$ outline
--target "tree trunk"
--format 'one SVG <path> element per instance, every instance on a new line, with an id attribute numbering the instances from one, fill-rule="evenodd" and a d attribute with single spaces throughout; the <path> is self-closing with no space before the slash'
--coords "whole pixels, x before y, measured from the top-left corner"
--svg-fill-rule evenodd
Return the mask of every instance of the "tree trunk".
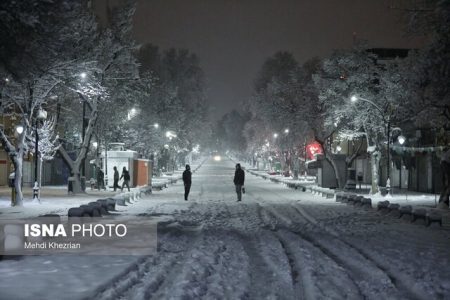
<path id="1" fill-rule="evenodd" d="M 76 172 L 75 174 L 74 172 L 72 176 L 74 180 L 72 182 L 72 191 L 74 194 L 85 193 L 85 185 L 83 190 L 83 188 L 81 180 L 81 174 L 80 172 Z"/>
<path id="2" fill-rule="evenodd" d="M 1 133 L 2 137 L 2 142 L 14 166 L 15 177 L 14 182 L 14 187 L 16 195 L 14 206 L 23 206 L 23 202 L 22 181 L 23 173 L 22 169 L 23 165 L 23 157 L 25 149 L 25 140 L 27 131 L 24 128 L 24 132 L 21 135 L 17 137 L 17 147 L 14 147 L 9 141 L 2 131 Z"/>
<path id="3" fill-rule="evenodd" d="M 379 181 L 378 183 L 379 173 L 380 153 L 378 150 L 376 150 L 370 154 L 371 160 L 371 174 L 372 178 L 370 194 L 374 195 L 379 193 Z"/>
<path id="4" fill-rule="evenodd" d="M 342 188 L 342 184 L 338 168 L 334 159 L 328 148 L 325 146 L 327 139 L 324 141 L 319 140 L 316 136 L 315 140 L 321 145 L 325 159 L 329 162 L 334 172 L 335 176 L 336 184 L 336 188 L 340 189 Z"/>
<path id="5" fill-rule="evenodd" d="M 336 186 L 339 190 L 340 189 L 342 188 L 342 184 L 340 176 L 338 169 L 338 168 L 335 161 L 331 155 L 331 157 L 326 154 L 325 155 L 325 159 L 329 162 L 333 169 L 335 176 L 336 182 Z M 325 154 L 325 151 L 324 152 Z"/>
<path id="6" fill-rule="evenodd" d="M 92 136 L 94 132 L 94 127 L 98 118 L 97 105 L 95 101 L 94 103 L 90 105 L 91 111 L 88 123 L 80 150 L 75 161 L 69 156 L 66 150 L 62 146 L 58 148 L 58 150 L 62 157 L 64 161 L 70 170 L 71 175 L 74 180 L 72 183 L 72 192 L 75 193 L 85 192 L 85 185 L 83 186 L 81 182 L 81 167 L 88 153 L 90 141 Z M 87 101 L 85 98 L 83 101 Z"/>
<path id="7" fill-rule="evenodd" d="M 23 157 L 20 155 L 16 155 L 13 160 L 13 164 L 15 169 L 15 175 L 14 186 L 16 193 L 16 197 L 15 201 L 14 206 L 23 206 L 23 201 L 22 182 L 22 178 L 23 174 L 22 171 L 23 161 Z"/>
<path id="8" fill-rule="evenodd" d="M 68 187 L 68 192 L 71 192 L 75 194 L 80 193 L 84 193 L 85 191 L 83 188 L 81 181 L 81 165 L 82 159 L 80 153 L 75 162 L 72 160 L 64 148 L 60 147 L 59 151 L 64 161 L 68 167 L 69 168 L 72 180 L 69 182 Z"/>

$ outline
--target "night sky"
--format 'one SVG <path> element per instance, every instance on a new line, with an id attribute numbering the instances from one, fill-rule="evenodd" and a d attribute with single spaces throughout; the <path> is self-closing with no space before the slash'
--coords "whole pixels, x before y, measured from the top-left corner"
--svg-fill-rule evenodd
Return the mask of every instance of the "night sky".
<path id="1" fill-rule="evenodd" d="M 332 49 L 352 47 L 354 32 L 357 37 L 368 40 L 371 47 L 385 47 L 416 48 L 420 46 L 420 41 L 407 38 L 403 32 L 403 24 L 398 12 L 389 8 L 390 1 L 370 0 L 233 0 L 139 0 L 136 13 L 134 29 L 137 42 L 142 43 L 150 42 L 164 49 L 172 47 L 187 48 L 199 56 L 206 75 L 208 87 L 208 98 L 212 105 L 212 120 L 216 119 L 233 108 L 240 108 L 240 102 L 251 95 L 253 81 L 264 60 L 279 50 L 286 50 L 292 52 L 301 64 L 313 56 L 325 57 Z"/>

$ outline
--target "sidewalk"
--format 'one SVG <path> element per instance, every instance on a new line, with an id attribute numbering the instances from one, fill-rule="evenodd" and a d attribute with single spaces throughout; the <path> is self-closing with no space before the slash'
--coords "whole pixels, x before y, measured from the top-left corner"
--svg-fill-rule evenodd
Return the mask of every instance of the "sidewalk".
<path id="1" fill-rule="evenodd" d="M 11 188 L 7 187 L 0 187 L 0 219 L 10 219 L 34 217 L 45 214 L 54 214 L 65 215 L 70 207 L 77 206 L 89 203 L 101 198 L 110 198 L 120 193 L 121 192 L 92 190 L 88 187 L 85 194 L 68 194 L 67 190 L 67 186 L 43 186 L 41 192 L 41 203 L 32 200 L 32 189 L 28 187 L 24 187 L 23 191 L 24 195 L 24 207 L 11 207 Z"/>
<path id="2" fill-rule="evenodd" d="M 11 188 L 2 186 L 0 189 L 0 219 L 4 220 L 7 219 L 30 218 L 46 214 L 57 214 L 61 216 L 67 215 L 69 208 L 76 207 L 93 202 L 99 199 L 112 198 L 122 198 L 127 192 L 123 193 L 119 190 L 115 192 L 111 189 L 106 191 L 88 188 L 87 186 L 86 193 L 78 194 L 68 194 L 67 190 L 67 186 L 43 186 L 41 190 L 41 203 L 32 200 L 32 196 L 33 192 L 31 187 L 23 187 L 24 199 L 24 207 L 11 207 Z M 152 178 L 152 189 L 159 190 L 165 188 L 181 179 L 184 168 L 180 169 L 170 174 L 155 178 Z M 202 164 L 205 160 L 203 158 L 190 165 L 194 173 Z M 140 191 L 142 187 L 131 188 L 132 193 Z"/>
<path id="3" fill-rule="evenodd" d="M 299 189 L 302 191 L 309 191 L 314 194 L 318 194 L 327 198 L 333 198 L 338 202 L 342 202 L 362 207 L 368 205 L 373 209 L 388 211 L 388 214 L 395 214 L 400 216 L 407 215 L 411 216 L 411 221 L 418 219 L 424 219 L 427 226 L 432 222 L 438 222 L 445 227 L 450 227 L 450 209 L 438 209 L 437 206 L 439 198 L 437 194 L 415 192 L 406 190 L 401 190 L 394 188 L 391 191 L 391 195 L 382 195 L 381 193 L 373 195 L 369 194 L 370 189 L 368 185 L 361 185 L 361 189 L 349 190 L 338 190 L 320 187 L 315 182 L 314 177 L 299 178 L 298 180 L 280 175 L 270 175 L 267 171 L 257 170 L 244 163 L 243 165 L 250 174 L 278 183 L 284 184 L 290 188 Z"/>

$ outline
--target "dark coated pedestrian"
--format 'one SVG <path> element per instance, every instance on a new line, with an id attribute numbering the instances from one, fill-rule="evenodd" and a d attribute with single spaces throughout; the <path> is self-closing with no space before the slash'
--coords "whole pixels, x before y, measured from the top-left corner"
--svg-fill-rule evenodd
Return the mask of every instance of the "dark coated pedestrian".
<path id="1" fill-rule="evenodd" d="M 104 182 L 104 173 L 99 167 L 97 175 L 97 186 L 98 190 L 104 189 L 105 190 L 106 190 Z"/>
<path id="2" fill-rule="evenodd" d="M 113 167 L 114 172 L 113 179 L 113 187 L 114 191 L 115 191 L 120 188 L 119 183 L 118 185 L 119 179 L 119 173 L 116 166 Z"/>
<path id="3" fill-rule="evenodd" d="M 245 178 L 245 174 L 239 163 L 237 164 L 236 165 L 236 169 L 234 178 L 233 182 L 234 182 L 237 195 L 237 200 L 238 202 L 242 200 L 242 195 Z"/>
<path id="4" fill-rule="evenodd" d="M 129 171 L 127 171 L 126 167 L 123 167 L 123 170 L 120 179 L 123 179 L 124 180 L 122 184 L 121 191 L 123 191 L 124 186 L 127 186 L 129 192 L 130 190 L 129 184 L 130 180 L 130 176 Z"/>
<path id="5" fill-rule="evenodd" d="M 439 200 L 438 208 L 447 209 L 449 208 L 450 186 L 450 148 L 446 148 L 444 153 L 442 154 L 440 164 L 442 176 L 442 190 L 440 195 Z"/>
<path id="6" fill-rule="evenodd" d="M 192 182 L 192 174 L 190 170 L 190 166 L 187 164 L 185 167 L 185 171 L 183 172 L 183 176 L 182 176 L 185 189 L 184 200 L 188 201 L 188 197 L 190 190 Z"/>

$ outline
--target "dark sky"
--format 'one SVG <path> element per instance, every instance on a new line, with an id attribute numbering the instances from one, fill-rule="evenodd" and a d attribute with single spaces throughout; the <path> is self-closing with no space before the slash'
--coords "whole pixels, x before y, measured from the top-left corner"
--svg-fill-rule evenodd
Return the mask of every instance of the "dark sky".
<path id="1" fill-rule="evenodd" d="M 326 56 L 334 49 L 351 47 L 354 31 L 358 38 L 367 39 L 371 47 L 387 47 L 416 48 L 420 45 L 418 41 L 406 38 L 403 33 L 403 27 L 397 11 L 389 9 L 390 1 L 379 0 L 217 0 L 139 0 L 134 25 L 135 37 L 138 43 L 150 42 L 164 49 L 172 47 L 188 49 L 198 55 L 206 75 L 208 87 L 208 98 L 212 105 L 212 120 L 216 119 L 233 108 L 239 108 L 239 103 L 251 95 L 253 81 L 264 60 L 279 50 L 291 51 L 301 63 L 314 56 Z"/>

